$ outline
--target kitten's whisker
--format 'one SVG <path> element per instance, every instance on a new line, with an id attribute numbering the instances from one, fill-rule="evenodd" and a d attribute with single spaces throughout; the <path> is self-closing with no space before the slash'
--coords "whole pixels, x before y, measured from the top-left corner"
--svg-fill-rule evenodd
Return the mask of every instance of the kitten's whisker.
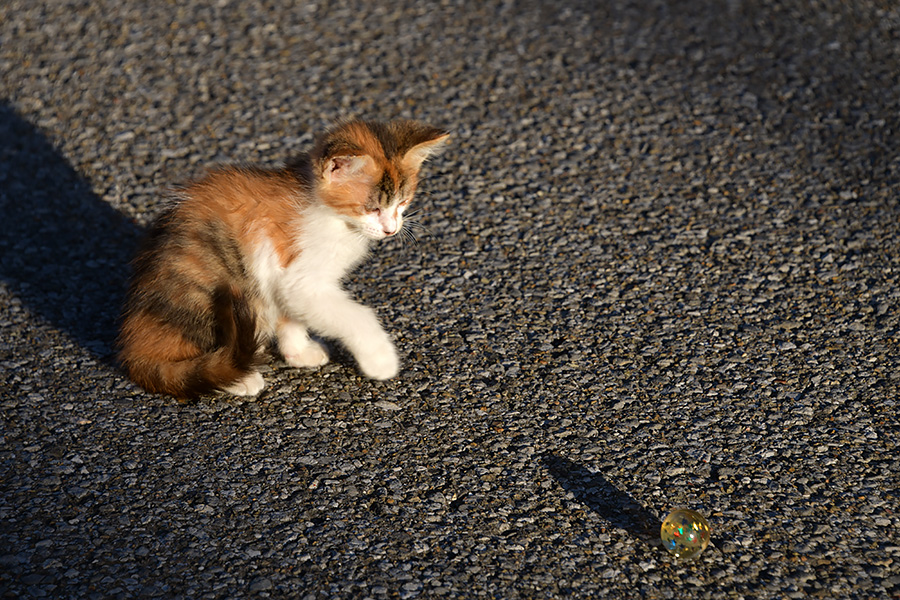
<path id="1" fill-rule="evenodd" d="M 412 244 L 418 248 L 419 244 L 417 239 L 414 233 L 408 228 L 404 227 L 401 231 L 400 240 L 401 240 L 401 244 L 405 246 L 408 242 L 412 242 Z"/>
<path id="2" fill-rule="evenodd" d="M 413 233 L 421 233 L 429 237 L 433 237 L 433 234 L 429 228 L 422 224 L 418 222 L 414 221 L 410 221 L 406 223 L 406 224 Z"/>

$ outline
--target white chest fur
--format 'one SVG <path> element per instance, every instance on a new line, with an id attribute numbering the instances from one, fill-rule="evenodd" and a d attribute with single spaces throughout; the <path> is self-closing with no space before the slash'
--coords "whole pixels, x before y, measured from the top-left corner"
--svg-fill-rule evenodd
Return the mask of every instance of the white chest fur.
<path id="1" fill-rule="evenodd" d="M 267 335 L 273 333 L 279 316 L 298 317 L 297 311 L 302 304 L 305 309 L 318 298 L 327 296 L 340 288 L 342 278 L 365 258 L 368 252 L 369 240 L 353 230 L 339 217 L 327 209 L 311 208 L 304 212 L 297 225 L 298 231 L 297 242 L 299 253 L 291 263 L 283 267 L 271 241 L 267 239 L 262 239 L 252 258 L 251 272 L 257 283 L 264 307 L 260 325 Z"/>
<path id="2" fill-rule="evenodd" d="M 399 361 L 396 351 L 372 310 L 353 301 L 341 287 L 341 279 L 367 255 L 369 240 L 353 229 L 342 219 L 327 209 L 308 209 L 299 223 L 298 256 L 286 267 L 281 266 L 270 242 L 264 243 L 254 256 L 253 269 L 258 281 L 266 312 L 263 322 L 269 333 L 279 330 L 290 333 L 287 340 L 279 339 L 280 348 L 288 355 L 298 354 L 308 342 L 305 331 L 310 329 L 322 335 L 340 340 L 353 354 L 365 375 L 377 379 L 387 379 L 397 374 Z"/>
<path id="3" fill-rule="evenodd" d="M 329 283 L 336 284 L 353 268 L 367 256 L 370 241 L 353 229 L 341 218 L 326 208 L 311 208 L 305 211 L 300 227 L 299 246 L 299 256 L 286 270 L 286 276 L 324 284 Z"/>

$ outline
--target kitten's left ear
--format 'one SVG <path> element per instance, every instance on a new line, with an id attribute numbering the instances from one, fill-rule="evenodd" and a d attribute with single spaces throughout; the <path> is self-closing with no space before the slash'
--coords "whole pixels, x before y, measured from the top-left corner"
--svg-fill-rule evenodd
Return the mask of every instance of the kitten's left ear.
<path id="1" fill-rule="evenodd" d="M 411 170 L 418 170 L 423 162 L 440 151 L 446 144 L 450 136 L 447 132 L 437 129 L 428 128 L 427 132 L 423 132 L 426 139 L 420 141 L 410 148 L 403 156 L 402 162 L 405 167 Z"/>
<path id="2" fill-rule="evenodd" d="M 329 158 L 323 167 L 322 177 L 327 185 L 340 185 L 368 180 L 369 174 L 374 167 L 374 161 L 369 155 L 339 155 Z"/>

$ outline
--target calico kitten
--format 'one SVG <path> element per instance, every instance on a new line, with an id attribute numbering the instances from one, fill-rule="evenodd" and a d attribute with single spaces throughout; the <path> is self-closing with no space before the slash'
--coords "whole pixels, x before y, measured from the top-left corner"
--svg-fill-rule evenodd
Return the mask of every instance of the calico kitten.
<path id="1" fill-rule="evenodd" d="M 178 190 L 176 205 L 159 219 L 135 262 L 135 270 L 125 308 L 119 341 L 120 359 L 132 379 L 146 389 L 186 400 L 218 390 L 245 396 L 257 395 L 265 385 L 257 368 L 263 348 L 274 337 L 285 360 L 294 367 L 317 367 L 330 360 L 325 348 L 309 336 L 310 331 L 339 340 L 353 354 L 363 374 L 374 379 L 389 379 L 400 370 L 397 352 L 372 310 L 353 301 L 341 287 L 341 279 L 365 257 L 371 242 L 397 235 L 404 223 L 403 215 L 413 198 L 421 164 L 447 141 L 447 132 L 413 121 L 378 122 L 351 121 L 332 130 L 319 140 L 310 154 L 297 157 L 282 169 L 225 166 Z"/>

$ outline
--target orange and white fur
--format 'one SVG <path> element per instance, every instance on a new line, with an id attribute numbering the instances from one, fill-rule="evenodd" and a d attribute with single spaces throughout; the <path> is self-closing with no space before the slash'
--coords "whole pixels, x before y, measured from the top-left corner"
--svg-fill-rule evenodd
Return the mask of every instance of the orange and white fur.
<path id="1" fill-rule="evenodd" d="M 258 368 L 262 350 L 273 336 L 284 359 L 294 367 L 317 367 L 329 362 L 328 352 L 309 332 L 338 340 L 351 352 L 363 374 L 374 379 L 388 379 L 399 373 L 398 353 L 372 310 L 351 299 L 341 286 L 342 278 L 366 257 L 371 242 L 398 235 L 404 224 L 404 213 L 415 195 L 420 165 L 447 141 L 447 132 L 413 121 L 379 122 L 351 121 L 323 135 L 310 154 L 301 155 L 282 168 L 222 167 L 178 190 L 176 204 L 157 221 L 137 259 L 120 331 L 120 359 L 133 380 L 146 389 L 185 400 L 218 390 L 244 396 L 257 395 L 265 386 Z"/>

